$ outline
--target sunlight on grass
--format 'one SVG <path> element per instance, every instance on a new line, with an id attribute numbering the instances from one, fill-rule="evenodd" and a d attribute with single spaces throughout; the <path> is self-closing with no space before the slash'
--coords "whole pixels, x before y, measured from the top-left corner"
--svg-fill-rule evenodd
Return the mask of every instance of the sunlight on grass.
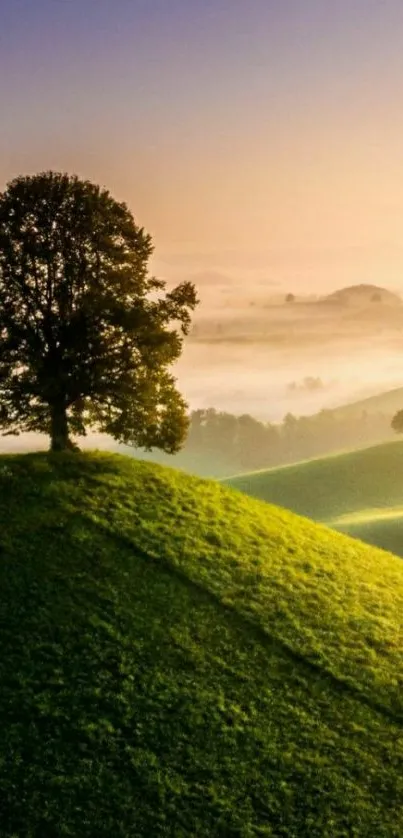
<path id="1" fill-rule="evenodd" d="M 403 564 L 399 559 L 215 483 L 105 452 L 73 455 L 21 455 L 1 458 L 0 479 L 1 551 L 0 576 L 0 714 L 3 729 L 0 745 L 0 792 L 6 813 L 2 835 L 51 834 L 112 836 L 166 836 L 174 822 L 177 836 L 331 835 L 386 836 L 403 833 L 401 809 L 402 779 Z"/>
<path id="2" fill-rule="evenodd" d="M 366 523 L 389 520 L 393 521 L 403 518 L 403 506 L 395 506 L 397 507 L 383 508 L 378 508 L 364 509 L 350 514 L 346 514 L 335 518 L 327 522 L 329 526 L 333 526 L 337 529 L 337 525 L 341 525 Z"/>
<path id="3" fill-rule="evenodd" d="M 352 452 L 310 461 L 291 466 L 242 475 L 226 480 L 224 484 L 232 486 L 251 496 L 279 505 L 373 545 L 403 556 L 403 483 L 401 477 L 403 470 L 403 444 L 401 440 Z"/>

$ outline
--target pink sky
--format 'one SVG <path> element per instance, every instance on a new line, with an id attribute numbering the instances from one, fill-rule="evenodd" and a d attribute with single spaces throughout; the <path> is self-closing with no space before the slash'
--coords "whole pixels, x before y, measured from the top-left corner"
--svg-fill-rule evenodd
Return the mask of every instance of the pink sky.
<path id="1" fill-rule="evenodd" d="M 403 5 L 400 0 L 338 0 L 337 4 L 318 0 L 182 0 L 68 0 L 15 0 L 4 4 L 0 37 L 1 112 L 0 153 L 0 184 L 19 173 L 52 168 L 73 171 L 107 185 L 118 198 L 127 200 L 139 222 L 153 234 L 156 247 L 156 268 L 168 277 L 214 267 L 247 282 L 267 278 L 301 291 L 317 291 L 354 282 L 372 282 L 403 288 L 403 109 Z"/>

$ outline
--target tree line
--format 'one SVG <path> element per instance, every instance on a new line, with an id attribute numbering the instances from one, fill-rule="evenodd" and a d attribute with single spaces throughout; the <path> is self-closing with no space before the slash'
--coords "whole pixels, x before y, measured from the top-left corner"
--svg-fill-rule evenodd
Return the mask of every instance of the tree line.
<path id="1" fill-rule="evenodd" d="M 262 422 L 248 414 L 237 415 L 210 408 L 192 411 L 190 421 L 188 435 L 182 451 L 174 459 L 173 464 L 181 465 L 205 474 L 220 474 L 239 471 L 275 467 L 343 450 L 383 442 L 392 436 L 390 415 L 382 412 L 368 413 L 363 410 L 356 413 L 337 410 L 323 410 L 312 416 L 298 417 L 288 413 L 282 422 L 277 424 Z"/>

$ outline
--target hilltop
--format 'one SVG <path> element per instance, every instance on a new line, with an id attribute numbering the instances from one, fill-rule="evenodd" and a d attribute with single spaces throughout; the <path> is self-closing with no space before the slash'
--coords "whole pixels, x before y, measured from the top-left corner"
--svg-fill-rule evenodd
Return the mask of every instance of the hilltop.
<path id="1" fill-rule="evenodd" d="M 0 718 L 1 837 L 56 835 L 137 838 L 144 836 L 310 836 L 389 836 L 402 834 L 402 644 L 403 564 L 399 559 L 214 483 L 104 452 L 50 456 L 45 454 L 5 456 L 0 461 L 1 562 L 0 567 Z"/>
<path id="2" fill-rule="evenodd" d="M 338 304 L 358 306 L 368 304 L 379 303 L 392 305 L 401 304 L 402 301 L 398 295 L 382 287 L 371 284 L 358 284 L 336 290 L 325 298 L 327 302 L 338 303 Z"/>
<path id="3" fill-rule="evenodd" d="M 394 441 L 344 454 L 334 455 L 280 468 L 239 475 L 226 482 L 254 497 L 279 505 L 374 545 L 390 550 L 399 555 L 403 555 L 403 486 L 401 476 L 403 472 L 403 441 Z"/>

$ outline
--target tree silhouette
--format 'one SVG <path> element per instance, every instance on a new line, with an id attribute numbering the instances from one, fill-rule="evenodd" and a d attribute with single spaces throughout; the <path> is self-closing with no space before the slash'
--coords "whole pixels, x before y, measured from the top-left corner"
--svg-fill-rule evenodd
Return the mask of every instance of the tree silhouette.
<path id="1" fill-rule="evenodd" d="M 295 295 L 291 293 L 288 293 L 285 298 L 285 302 L 288 303 L 294 303 L 296 298 L 295 299 Z"/>
<path id="2" fill-rule="evenodd" d="M 395 415 L 392 420 L 391 425 L 392 429 L 397 433 L 403 433 L 403 410 L 399 410 Z"/>
<path id="3" fill-rule="evenodd" d="M 0 197 L 0 427 L 6 435 L 32 430 L 50 435 L 52 451 L 74 447 L 69 435 L 84 436 L 88 427 L 109 434 L 117 440 L 148 448 L 158 447 L 172 454 L 180 448 L 187 431 L 186 404 L 177 390 L 169 367 L 181 354 L 183 339 L 190 327 L 190 313 L 198 303 L 194 286 L 186 282 L 167 293 L 165 283 L 148 275 L 147 262 L 153 250 L 150 236 L 137 226 L 127 205 L 116 202 L 104 188 L 65 174 L 48 172 L 33 176 L 15 178 Z"/>

